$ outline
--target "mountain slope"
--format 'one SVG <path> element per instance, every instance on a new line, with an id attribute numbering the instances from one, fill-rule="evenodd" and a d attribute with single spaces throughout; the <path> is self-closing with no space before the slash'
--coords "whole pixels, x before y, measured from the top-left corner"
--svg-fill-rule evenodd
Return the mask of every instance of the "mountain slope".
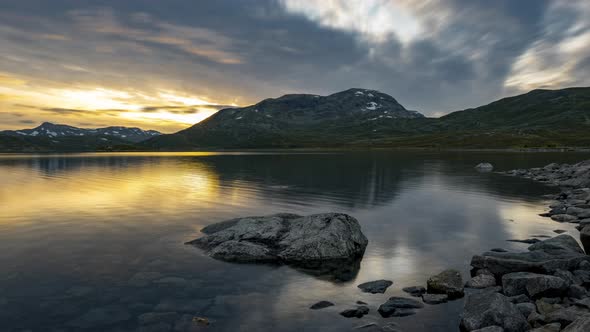
<path id="1" fill-rule="evenodd" d="M 19 137 L 29 136 L 34 137 L 43 137 L 52 138 L 72 136 L 101 136 L 110 137 L 134 143 L 140 142 L 149 138 L 160 135 L 162 133 L 152 130 L 145 131 L 139 128 L 133 127 L 110 127 L 91 129 L 79 128 L 71 126 L 46 122 L 33 129 L 12 130 L 0 131 L 0 134 Z"/>
<path id="2" fill-rule="evenodd" d="M 205 120 L 187 129 L 171 135 L 165 135 L 147 140 L 140 145 L 148 148 L 163 149 L 177 149 L 206 147 L 231 148 L 282 147 L 313 146 L 320 142 L 324 146 L 342 144 L 359 135 L 363 136 L 366 130 L 370 131 L 379 126 L 407 120 L 425 118 L 421 113 L 407 110 L 392 97 L 378 91 L 362 89 L 350 89 L 345 91 L 326 96 L 299 94 L 287 95 L 274 99 L 266 99 L 257 104 L 242 108 L 224 109 Z"/>

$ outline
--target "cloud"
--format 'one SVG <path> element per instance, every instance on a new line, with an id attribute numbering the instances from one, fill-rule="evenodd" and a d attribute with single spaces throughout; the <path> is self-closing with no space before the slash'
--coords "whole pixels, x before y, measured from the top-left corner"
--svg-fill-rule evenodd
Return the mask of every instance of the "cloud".
<path id="1" fill-rule="evenodd" d="M 19 123 L 26 124 L 34 124 L 37 122 L 33 120 L 19 120 Z"/>

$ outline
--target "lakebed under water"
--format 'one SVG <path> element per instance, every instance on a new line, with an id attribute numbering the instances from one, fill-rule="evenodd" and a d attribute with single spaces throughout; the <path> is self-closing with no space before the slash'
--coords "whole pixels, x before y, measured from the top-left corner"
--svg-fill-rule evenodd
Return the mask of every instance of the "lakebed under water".
<path id="1" fill-rule="evenodd" d="M 590 158 L 588 153 L 447 152 L 375 151 L 359 152 L 308 152 L 188 153 L 129 153 L 49 155 L 0 155 L 0 331 L 189 331 L 203 328 L 192 323 L 192 316 L 208 317 L 210 331 L 347 331 L 368 323 L 397 323 L 402 331 L 457 331 L 462 300 L 432 306 L 428 305 L 414 316 L 382 319 L 375 309 L 392 295 L 408 296 L 400 290 L 406 286 L 424 285 L 428 277 L 447 268 L 459 269 L 467 280 L 471 256 L 495 247 L 524 251 L 528 245 L 505 240 L 527 238 L 533 235 L 554 235 L 553 230 L 559 228 L 578 236 L 571 225 L 560 224 L 538 216 L 548 204 L 541 196 L 557 190 L 525 179 L 474 171 L 474 165 L 484 161 L 493 163 L 497 170 L 541 166 L 553 162 L 575 162 Z M 277 213 L 287 212 L 305 215 L 323 212 L 344 212 L 356 217 L 370 242 L 359 267 L 345 282 L 328 275 L 315 275 L 285 266 L 234 264 L 214 260 L 184 242 L 200 236 L 199 229 L 209 224 L 236 217 Z M 395 281 L 385 294 L 363 294 L 356 285 L 376 279 L 389 279 Z M 361 319 L 341 317 L 338 313 L 360 301 L 367 302 L 372 311 Z M 309 310 L 310 305 L 324 299 L 337 305 L 321 310 Z"/>

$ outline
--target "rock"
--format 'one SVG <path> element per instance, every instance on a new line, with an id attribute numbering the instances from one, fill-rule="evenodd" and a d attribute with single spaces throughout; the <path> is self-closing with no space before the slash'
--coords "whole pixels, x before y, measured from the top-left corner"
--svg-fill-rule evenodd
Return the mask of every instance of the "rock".
<path id="1" fill-rule="evenodd" d="M 317 310 L 325 308 L 332 306 L 334 306 L 334 303 L 327 301 L 321 301 L 314 304 L 310 307 L 310 309 L 315 310 Z"/>
<path id="2" fill-rule="evenodd" d="M 68 326 L 76 328 L 82 328 L 87 329 L 92 328 L 94 329 L 108 326 L 129 320 L 132 317 L 125 307 L 117 305 L 111 305 L 103 307 L 95 308 L 90 310 L 83 315 L 67 323 Z"/>
<path id="3" fill-rule="evenodd" d="M 536 307 L 535 304 L 528 302 L 522 302 L 524 303 L 520 303 L 516 304 L 517 307 L 523 315 L 524 317 L 528 317 L 531 313 L 536 311 Z"/>
<path id="4" fill-rule="evenodd" d="M 577 300 L 574 303 L 574 305 L 575 305 L 589 309 L 590 309 L 590 298 L 587 297 L 579 300 Z"/>
<path id="5" fill-rule="evenodd" d="M 485 292 L 477 292 L 468 294 L 462 315 L 460 326 L 463 331 L 472 331 L 492 326 L 497 326 L 501 327 L 508 332 L 519 332 L 529 330 L 529 326 L 526 320 L 517 307 L 509 301 L 507 297 L 499 293 Z"/>
<path id="6" fill-rule="evenodd" d="M 559 332 L 561 329 L 561 324 L 559 323 L 551 323 L 553 324 L 548 324 L 538 328 L 531 330 L 531 332 Z"/>
<path id="7" fill-rule="evenodd" d="M 508 252 L 508 250 L 501 248 L 493 248 L 491 249 L 490 250 L 490 251 L 495 252 Z"/>
<path id="8" fill-rule="evenodd" d="M 554 311 L 546 315 L 546 321 L 549 323 L 559 322 L 563 326 L 567 326 L 573 322 L 581 316 L 587 315 L 590 311 L 586 308 L 578 306 L 571 306 L 569 307 L 561 308 Z"/>
<path id="9" fill-rule="evenodd" d="M 574 270 L 573 273 L 575 279 L 577 284 L 580 284 L 586 287 L 590 286 L 590 271 L 586 270 Z"/>
<path id="10" fill-rule="evenodd" d="M 375 294 L 380 293 L 384 293 L 388 287 L 390 287 L 393 283 L 392 281 L 388 280 L 375 280 L 377 281 L 366 282 L 359 285 L 356 287 L 360 288 L 363 292 Z"/>
<path id="11" fill-rule="evenodd" d="M 365 315 L 369 313 L 369 308 L 365 306 L 359 306 L 359 307 L 352 309 L 348 309 L 341 312 L 340 315 L 341 315 L 348 318 L 356 317 L 357 318 L 361 318 Z"/>
<path id="12" fill-rule="evenodd" d="M 589 314 L 584 316 L 580 317 L 575 320 L 564 329 L 563 332 L 586 332 L 590 331 L 590 318 Z"/>
<path id="13" fill-rule="evenodd" d="M 437 304 L 446 303 L 448 300 L 448 295 L 444 294 L 423 294 L 422 297 L 423 302 L 429 304 Z"/>
<path id="14" fill-rule="evenodd" d="M 540 299 L 535 302 L 537 309 L 538 312 L 543 315 L 546 315 L 556 310 L 563 308 L 563 306 L 557 303 L 560 301 L 553 301 L 552 302 L 550 298 L 543 298 L 541 299 Z"/>
<path id="15" fill-rule="evenodd" d="M 560 234 L 567 232 L 565 230 L 557 229 L 552 231 L 555 233 Z"/>
<path id="16" fill-rule="evenodd" d="M 359 301 L 361 300 L 357 301 L 356 300 L 356 304 L 363 305 L 367 305 L 367 303 L 363 301 Z"/>
<path id="17" fill-rule="evenodd" d="M 585 270 L 590 271 L 590 262 L 588 261 L 581 261 L 578 266 L 578 270 Z"/>
<path id="18" fill-rule="evenodd" d="M 540 240 L 535 238 L 531 238 L 529 239 L 510 239 L 506 241 L 511 242 L 517 242 L 521 243 L 532 244 L 537 243 L 542 241 Z"/>
<path id="19" fill-rule="evenodd" d="M 504 332 L 504 330 L 502 327 L 496 326 L 490 326 L 480 329 L 472 331 L 475 332 Z"/>
<path id="20" fill-rule="evenodd" d="M 515 272 L 513 273 L 505 274 L 502 278 L 503 291 L 506 296 L 513 296 L 523 294 L 533 298 L 545 295 L 560 295 L 566 292 L 568 285 L 564 280 L 558 277 L 547 275 L 525 272 Z"/>
<path id="21" fill-rule="evenodd" d="M 415 300 L 409 298 L 397 297 L 391 297 L 388 301 L 383 304 L 378 308 L 378 312 L 380 313 L 382 317 L 391 317 L 396 315 L 396 311 L 400 311 L 397 313 L 398 315 L 400 312 L 409 313 L 409 312 L 399 309 L 416 309 L 423 308 L 423 304 Z"/>
<path id="22" fill-rule="evenodd" d="M 558 222 L 574 222 L 579 219 L 575 216 L 574 216 L 567 214 L 553 214 L 552 216 L 551 214 L 551 219 Z"/>
<path id="23" fill-rule="evenodd" d="M 580 232 L 580 240 L 583 246 L 585 251 L 588 253 L 590 253 L 590 226 L 584 226 Z"/>
<path id="24" fill-rule="evenodd" d="M 469 281 L 465 284 L 467 288 L 472 288 L 481 289 L 496 286 L 496 281 L 495 277 L 491 274 L 481 274 L 474 277 Z"/>
<path id="25" fill-rule="evenodd" d="M 449 299 L 453 299 L 463 297 L 464 293 L 464 284 L 460 272 L 456 270 L 449 269 L 429 278 L 427 282 L 427 292 L 435 294 L 447 294 L 449 297 Z"/>
<path id="26" fill-rule="evenodd" d="M 487 172 L 492 171 L 494 167 L 493 166 L 491 163 L 481 163 L 475 166 L 475 167 L 478 171 Z"/>
<path id="27" fill-rule="evenodd" d="M 527 322 L 533 327 L 541 327 L 545 325 L 545 316 L 542 315 L 537 312 L 532 312 L 527 318 Z"/>
<path id="28" fill-rule="evenodd" d="M 553 254 L 570 253 L 579 253 L 583 254 L 584 252 L 577 242 L 572 236 L 563 234 L 564 235 L 559 235 L 550 239 L 542 241 L 538 243 L 532 245 L 527 248 L 531 251 L 543 251 L 547 253 Z"/>
<path id="29" fill-rule="evenodd" d="M 278 214 L 260 217 L 250 217 L 234 219 L 215 224 L 206 227 L 201 231 L 207 235 L 187 243 L 204 249 L 211 257 L 222 260 L 240 262 L 272 262 L 290 264 L 306 264 L 310 262 L 356 259 L 362 257 L 368 242 L 361 230 L 357 220 L 348 215 L 339 213 L 323 213 L 303 217 L 292 214 Z"/>
<path id="30" fill-rule="evenodd" d="M 575 283 L 575 276 L 569 271 L 562 270 L 558 270 L 554 272 L 553 275 L 562 279 L 566 282 L 568 286 L 574 283 Z"/>
<path id="31" fill-rule="evenodd" d="M 409 287 L 406 287 L 402 289 L 404 292 L 408 293 L 412 296 L 417 297 L 421 297 L 422 295 L 422 294 L 426 293 L 426 289 L 424 287 L 420 286 L 413 286 Z"/>
<path id="32" fill-rule="evenodd" d="M 518 295 L 509 297 L 508 298 L 510 302 L 516 304 L 530 302 L 530 298 L 523 294 Z"/>
<path id="33" fill-rule="evenodd" d="M 570 285 L 567 295 L 568 297 L 576 299 L 582 299 L 588 297 L 588 293 L 585 288 L 579 285 Z"/>

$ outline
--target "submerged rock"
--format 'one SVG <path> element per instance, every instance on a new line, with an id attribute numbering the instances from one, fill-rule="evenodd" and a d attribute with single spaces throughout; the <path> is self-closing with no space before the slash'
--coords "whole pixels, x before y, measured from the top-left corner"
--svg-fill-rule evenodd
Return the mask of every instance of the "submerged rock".
<path id="1" fill-rule="evenodd" d="M 411 287 L 406 287 L 402 289 L 404 292 L 408 293 L 412 296 L 417 297 L 421 297 L 425 292 L 426 294 L 426 288 L 421 286 L 409 286 Z"/>
<path id="2" fill-rule="evenodd" d="M 348 318 L 356 317 L 357 318 L 361 318 L 365 315 L 369 313 L 369 308 L 365 306 L 359 306 L 359 307 L 342 311 L 340 314 L 341 315 Z"/>
<path id="3" fill-rule="evenodd" d="M 413 299 L 400 297 L 391 297 L 388 301 L 381 305 L 378 310 L 382 317 L 396 317 L 409 315 L 414 314 L 414 311 L 409 309 L 417 309 L 425 307 L 422 303 Z"/>
<path id="4" fill-rule="evenodd" d="M 486 172 L 492 171 L 494 167 L 493 166 L 491 163 L 483 162 L 485 163 L 481 163 L 475 166 L 475 169 L 479 171 Z"/>
<path id="5" fill-rule="evenodd" d="M 362 257 L 368 242 L 361 230 L 358 221 L 349 215 L 338 213 L 325 213 L 306 216 L 302 216 L 291 214 L 277 214 L 268 216 L 239 218 L 226 221 L 205 227 L 202 232 L 208 235 L 186 243 L 204 249 L 211 257 L 222 260 L 237 262 L 267 262 L 304 265 L 310 263 L 353 260 Z"/>
<path id="6" fill-rule="evenodd" d="M 388 287 L 390 287 L 393 283 L 392 281 L 388 280 L 375 280 L 377 281 L 366 282 L 359 285 L 356 287 L 360 288 L 363 292 L 375 294 L 380 293 L 384 293 Z"/>
<path id="7" fill-rule="evenodd" d="M 463 297 L 464 293 L 464 284 L 460 272 L 452 269 L 449 269 L 429 278 L 427 282 L 427 292 L 435 294 L 447 294 L 449 297 L 449 299 L 453 299 Z"/>
<path id="8" fill-rule="evenodd" d="M 448 295 L 444 294 L 423 294 L 422 297 L 424 303 L 431 304 L 437 304 L 446 303 L 448 300 Z"/>
<path id="9" fill-rule="evenodd" d="M 325 308 L 332 306 L 334 306 L 334 303 L 327 301 L 320 301 L 310 306 L 310 309 L 315 310 L 317 310 Z"/>

